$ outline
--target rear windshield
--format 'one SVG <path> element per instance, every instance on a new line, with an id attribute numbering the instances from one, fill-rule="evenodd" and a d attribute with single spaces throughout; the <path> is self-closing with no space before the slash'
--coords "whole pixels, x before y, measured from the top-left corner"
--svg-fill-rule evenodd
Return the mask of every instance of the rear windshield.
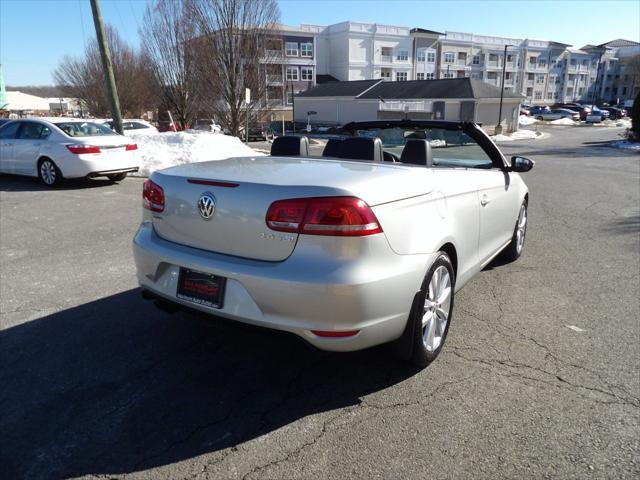
<path id="1" fill-rule="evenodd" d="M 55 125 L 59 128 L 67 135 L 71 137 L 81 137 L 106 136 L 118 135 L 106 125 L 92 122 L 56 122 Z"/>

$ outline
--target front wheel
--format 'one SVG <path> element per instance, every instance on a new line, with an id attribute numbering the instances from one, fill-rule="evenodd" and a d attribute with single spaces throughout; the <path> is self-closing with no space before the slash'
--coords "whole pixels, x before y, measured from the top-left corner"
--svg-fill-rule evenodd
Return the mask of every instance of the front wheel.
<path id="1" fill-rule="evenodd" d="M 526 200 L 522 203 L 511 241 L 504 250 L 502 254 L 503 258 L 508 262 L 513 262 L 519 258 L 523 250 L 527 231 L 528 211 L 528 205 Z"/>
<path id="2" fill-rule="evenodd" d="M 59 169 L 51 159 L 45 158 L 39 162 L 38 167 L 38 176 L 41 182 L 47 186 L 51 187 L 59 185 L 62 179 L 62 175 Z"/>
<path id="3" fill-rule="evenodd" d="M 427 273 L 420 291 L 416 296 L 409 320 L 412 324 L 413 330 L 410 361 L 420 367 L 425 367 L 436 359 L 444 344 L 452 318 L 454 298 L 455 276 L 452 264 L 448 255 L 441 251 Z"/>

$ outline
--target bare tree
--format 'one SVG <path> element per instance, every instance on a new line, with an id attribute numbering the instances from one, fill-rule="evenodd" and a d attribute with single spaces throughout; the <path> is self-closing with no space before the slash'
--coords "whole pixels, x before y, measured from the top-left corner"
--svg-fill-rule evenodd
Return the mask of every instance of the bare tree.
<path id="1" fill-rule="evenodd" d="M 193 120 L 198 104 L 195 58 L 193 40 L 196 36 L 192 13 L 193 11 L 189 6 L 190 0 L 157 0 L 155 5 L 148 5 L 141 32 L 144 51 L 152 66 L 162 103 L 174 114 L 183 127 Z"/>
<path id="2" fill-rule="evenodd" d="M 280 16 L 279 6 L 275 0 L 190 0 L 189 2 L 198 31 L 198 37 L 193 43 L 198 60 L 197 65 L 198 76 L 203 94 L 202 99 L 211 110 L 217 120 L 234 134 L 238 134 L 245 119 L 245 88 L 251 89 L 251 101 L 249 106 L 254 118 L 265 113 L 267 87 L 266 76 L 266 65 L 275 60 L 270 58 L 268 45 L 279 33 L 277 26 Z M 282 50 L 281 40 L 276 40 L 280 43 L 278 50 Z"/>
<path id="3" fill-rule="evenodd" d="M 107 25 L 106 32 L 119 94 L 122 111 L 130 116 L 139 116 L 142 112 L 154 108 L 155 102 L 152 94 L 153 90 L 151 84 L 153 80 L 149 63 L 143 55 L 135 51 L 126 43 L 122 40 L 115 29 Z M 108 115 L 110 111 L 97 41 L 95 39 L 87 45 L 84 55 L 80 57 L 73 57 L 65 56 L 53 72 L 53 77 L 63 94 L 80 99 L 92 114 L 100 116 Z"/>

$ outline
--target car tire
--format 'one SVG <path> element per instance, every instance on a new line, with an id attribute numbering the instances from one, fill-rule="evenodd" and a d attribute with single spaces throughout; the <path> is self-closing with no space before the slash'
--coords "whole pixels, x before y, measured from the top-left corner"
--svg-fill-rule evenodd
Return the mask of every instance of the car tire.
<path id="1" fill-rule="evenodd" d="M 427 273 L 419 292 L 415 295 L 404 336 L 404 347 L 410 351 L 399 352 L 403 357 L 417 367 L 424 368 L 436 359 L 443 347 L 453 315 L 455 280 L 455 273 L 450 259 L 446 252 L 440 251 Z"/>
<path id="2" fill-rule="evenodd" d="M 537 116 L 536 119 L 540 121 L 544 121 L 544 118 L 541 116 Z"/>
<path id="3" fill-rule="evenodd" d="M 124 172 L 116 174 L 108 175 L 107 174 L 107 178 L 112 182 L 119 182 L 123 180 L 127 177 L 127 172 Z"/>
<path id="4" fill-rule="evenodd" d="M 53 187 L 57 186 L 61 183 L 63 178 L 61 172 L 55 163 L 49 158 L 45 157 L 40 159 L 38 163 L 38 177 L 43 184 L 48 187 Z"/>
<path id="5" fill-rule="evenodd" d="M 521 256 L 526 238 L 526 234 L 528 221 L 528 202 L 525 200 L 521 205 L 511 241 L 505 248 L 502 253 L 502 258 L 509 263 L 517 260 Z"/>

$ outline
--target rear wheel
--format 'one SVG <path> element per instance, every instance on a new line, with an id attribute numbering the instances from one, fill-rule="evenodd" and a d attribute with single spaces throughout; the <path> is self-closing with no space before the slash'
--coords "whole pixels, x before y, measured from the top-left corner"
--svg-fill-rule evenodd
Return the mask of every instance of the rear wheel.
<path id="1" fill-rule="evenodd" d="M 44 158 L 39 161 L 38 166 L 38 177 L 42 183 L 49 187 L 58 186 L 62 179 L 62 174 L 58 168 L 52 160 L 48 158 Z"/>
<path id="2" fill-rule="evenodd" d="M 416 296 L 409 320 L 412 325 L 412 344 L 410 361 L 419 367 L 424 367 L 431 363 L 439 354 L 444 344 L 452 317 L 453 308 L 455 279 L 453 267 L 449 257 L 446 253 L 441 251 L 427 273 L 420 291 Z"/>
<path id="3" fill-rule="evenodd" d="M 118 182 L 123 180 L 126 178 L 127 174 L 127 172 L 122 172 L 122 173 L 107 175 L 107 177 L 110 181 L 114 182 Z"/>
<path id="4" fill-rule="evenodd" d="M 536 119 L 540 121 L 542 121 L 545 119 L 541 116 L 537 116 Z"/>
<path id="5" fill-rule="evenodd" d="M 508 262 L 513 262 L 519 258 L 523 250 L 526 236 L 528 216 L 528 205 L 526 199 L 522 204 L 519 212 L 511 242 L 509 244 L 504 250 L 502 254 L 503 258 Z"/>

